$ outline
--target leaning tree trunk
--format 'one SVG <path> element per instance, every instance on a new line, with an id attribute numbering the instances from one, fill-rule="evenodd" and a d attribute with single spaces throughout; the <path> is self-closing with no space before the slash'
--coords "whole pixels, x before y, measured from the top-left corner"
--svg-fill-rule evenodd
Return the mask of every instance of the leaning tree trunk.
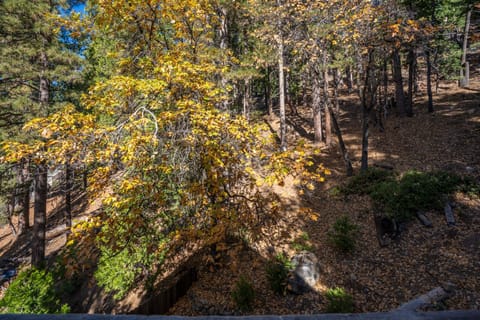
<path id="1" fill-rule="evenodd" d="M 327 107 L 327 112 L 330 114 L 335 132 L 337 136 L 338 141 L 341 153 L 345 163 L 346 171 L 346 175 L 348 176 L 352 176 L 353 174 L 353 169 L 351 161 L 347 150 L 344 142 L 340 127 L 337 121 L 334 113 L 332 109 L 328 106 Z"/>
<path id="2" fill-rule="evenodd" d="M 402 75 L 400 55 L 398 49 L 393 50 L 393 76 L 395 84 L 395 90 L 396 104 L 398 108 L 401 115 L 406 115 L 406 103 L 403 88 L 403 80 Z"/>
<path id="3" fill-rule="evenodd" d="M 467 14 L 465 23 L 464 36 L 462 48 L 462 57 L 461 64 L 462 66 L 460 78 L 460 87 L 467 87 L 469 84 L 469 63 L 466 58 L 467 54 L 468 35 L 470 27 L 471 16 L 472 10 L 472 6 L 470 6 L 467 12 Z"/>
<path id="4" fill-rule="evenodd" d="M 34 216 L 33 236 L 32 243 L 32 265 L 35 267 L 40 267 L 43 265 L 45 257 L 45 242 L 46 228 L 47 194 L 48 189 L 47 186 L 48 170 L 46 164 L 39 164 L 37 167 L 37 171 L 35 175 L 35 193 Z"/>

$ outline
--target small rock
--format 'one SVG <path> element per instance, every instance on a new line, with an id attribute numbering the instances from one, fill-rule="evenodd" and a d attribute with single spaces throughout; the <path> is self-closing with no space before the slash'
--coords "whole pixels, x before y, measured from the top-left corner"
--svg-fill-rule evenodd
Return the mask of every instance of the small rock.
<path id="1" fill-rule="evenodd" d="M 292 292 L 296 294 L 302 294 L 307 292 L 313 289 L 318 281 L 320 277 L 320 272 L 318 263 L 318 259 L 312 252 L 303 251 L 302 252 L 294 256 L 291 261 L 294 269 L 289 276 L 288 281 L 288 289 Z"/>

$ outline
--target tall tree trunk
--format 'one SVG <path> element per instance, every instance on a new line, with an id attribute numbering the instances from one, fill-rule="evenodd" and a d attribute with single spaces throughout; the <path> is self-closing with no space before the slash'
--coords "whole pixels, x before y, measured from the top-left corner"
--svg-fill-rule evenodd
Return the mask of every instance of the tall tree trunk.
<path id="1" fill-rule="evenodd" d="M 396 104 L 398 108 L 401 115 L 406 115 L 406 104 L 405 97 L 403 89 L 403 82 L 401 64 L 399 50 L 395 49 L 392 56 L 393 64 L 393 76 L 395 84 L 395 90 Z"/>
<path id="2" fill-rule="evenodd" d="M 244 82 L 243 102 L 243 116 L 248 119 L 249 118 L 250 102 L 250 83 L 249 79 L 245 79 Z"/>
<path id="3" fill-rule="evenodd" d="M 334 84 L 333 91 L 333 95 L 335 107 L 335 112 L 338 114 L 340 110 L 338 95 L 338 89 L 340 82 L 339 78 L 339 74 L 338 69 L 334 69 L 336 70 L 333 70 L 333 80 Z"/>
<path id="4" fill-rule="evenodd" d="M 279 80 L 279 89 L 280 121 L 280 143 L 281 141 L 280 147 L 282 151 L 287 151 L 286 130 L 286 126 L 285 103 L 285 88 L 284 79 L 285 81 L 284 74 L 284 54 L 283 39 L 280 31 L 279 35 L 278 48 L 278 58 Z"/>
<path id="5" fill-rule="evenodd" d="M 45 245 L 46 223 L 46 218 L 48 189 L 47 185 L 48 173 L 48 168 L 45 163 L 37 164 L 37 171 L 35 175 L 35 188 L 34 211 L 34 220 L 32 244 L 32 265 L 35 267 L 40 267 L 43 265 L 45 257 Z M 48 112 L 49 96 L 49 83 L 45 75 L 45 74 L 48 69 L 48 62 L 46 53 L 42 52 L 40 56 L 40 60 L 43 69 L 40 77 L 39 92 L 39 100 L 45 114 Z"/>
<path id="6" fill-rule="evenodd" d="M 228 41 L 228 23 L 227 18 L 228 12 L 225 6 L 220 5 L 218 9 L 218 14 L 220 21 L 218 31 L 218 36 L 220 41 L 219 46 L 222 51 L 227 49 Z M 221 88 L 227 88 L 228 80 L 223 73 L 220 80 Z M 223 110 L 228 110 L 229 104 L 228 98 L 221 102 L 220 107 Z"/>
<path id="7" fill-rule="evenodd" d="M 388 65 L 387 59 L 387 55 L 385 55 L 385 57 L 383 61 L 382 70 L 383 80 L 382 78 L 383 84 L 383 96 L 382 107 L 383 109 L 380 116 L 382 117 L 383 114 L 384 119 L 385 121 L 388 113 L 387 108 L 389 103 L 388 86 L 388 73 L 387 69 Z"/>
<path id="8" fill-rule="evenodd" d="M 413 95 L 414 79 L 416 60 L 414 48 L 410 48 L 408 52 L 408 82 L 407 101 L 408 99 L 406 106 L 406 114 L 409 118 L 413 116 Z"/>
<path id="9" fill-rule="evenodd" d="M 273 115 L 273 107 L 271 99 L 271 91 L 270 80 L 270 76 L 271 70 L 270 72 L 270 67 L 267 67 L 265 73 L 265 89 L 265 107 L 266 107 L 268 111 L 268 114 L 271 118 Z"/>
<path id="10" fill-rule="evenodd" d="M 73 187 L 72 178 L 72 169 L 71 165 L 69 161 L 67 161 L 65 165 L 65 223 L 67 228 L 70 228 L 72 225 L 72 191 Z"/>
<path id="11" fill-rule="evenodd" d="M 23 234 L 30 227 L 29 223 L 30 195 L 28 173 L 28 162 L 23 159 L 18 168 L 17 177 L 17 181 L 19 182 L 20 186 L 17 193 L 20 199 L 22 210 L 21 214 L 18 221 L 18 233 Z"/>
<path id="12" fill-rule="evenodd" d="M 345 165 L 346 169 L 346 175 L 348 176 L 352 176 L 353 174 L 353 169 L 351 161 L 343 139 L 342 133 L 333 111 L 328 105 L 327 107 L 327 112 L 330 114 L 335 132 L 337 136 L 338 141 L 341 153 L 344 160 Z"/>
<path id="13" fill-rule="evenodd" d="M 313 111 L 314 133 L 314 143 L 321 143 L 323 139 L 322 120 L 321 109 L 322 102 L 320 81 L 318 77 L 315 73 L 311 73 L 313 74 L 312 85 L 313 83 L 312 96 Z"/>
<path id="14" fill-rule="evenodd" d="M 431 56 L 430 49 L 427 48 L 425 52 L 426 57 L 427 69 L 427 86 L 428 106 L 428 112 L 430 113 L 434 112 L 433 103 L 432 85 L 431 82 L 432 71 Z"/>
<path id="15" fill-rule="evenodd" d="M 363 105 L 362 110 L 362 147 L 361 166 L 361 170 L 362 172 L 367 170 L 368 168 L 368 147 L 369 129 L 369 125 L 370 109 L 365 105 Z"/>
<path id="16" fill-rule="evenodd" d="M 461 63 L 462 67 L 460 77 L 460 87 L 465 87 L 469 86 L 469 63 L 467 60 L 468 37 L 470 27 L 471 15 L 473 6 L 469 6 L 466 17 L 465 23 L 464 36 L 462 48 L 462 58 Z"/>
<path id="17" fill-rule="evenodd" d="M 35 175 L 35 193 L 34 216 L 33 236 L 32 243 L 32 265 L 35 267 L 40 267 L 43 265 L 45 257 L 45 245 L 46 223 L 47 199 L 47 193 L 48 189 L 47 186 L 48 170 L 46 164 L 39 164 L 37 167 L 37 171 Z"/>
<path id="18" fill-rule="evenodd" d="M 84 191 L 86 191 L 88 186 L 88 169 L 87 165 L 84 165 L 82 172 L 83 188 Z"/>
<path id="19" fill-rule="evenodd" d="M 22 213 L 24 221 L 24 228 L 29 230 L 30 226 L 30 184 L 31 186 L 30 179 L 29 166 L 29 162 L 28 160 L 23 164 L 22 173 L 22 183 L 24 187 L 23 194 L 23 206 Z"/>
<path id="20" fill-rule="evenodd" d="M 12 220 L 13 214 L 14 216 L 15 204 L 15 194 L 12 194 L 7 197 L 8 200 L 7 205 L 7 218 L 9 226 L 14 237 L 18 236 L 17 235 L 17 230 L 16 230 Z"/>
<path id="21" fill-rule="evenodd" d="M 369 49 L 368 62 L 365 72 L 365 79 L 364 86 L 362 94 L 362 145 L 361 168 L 362 173 L 368 169 L 368 165 L 369 123 L 370 113 L 373 108 L 375 104 L 376 88 L 377 90 L 376 83 L 374 86 L 372 79 L 371 80 L 372 74 L 371 76 L 373 65 L 373 49 Z"/>
<path id="22" fill-rule="evenodd" d="M 326 50 L 324 51 L 323 62 L 324 74 L 323 76 L 324 80 L 323 93 L 324 99 L 325 121 L 325 141 L 327 146 L 331 146 L 332 142 L 331 119 L 330 113 L 329 113 L 327 108 L 329 107 L 329 100 L 328 87 L 329 89 L 328 80 L 327 55 Z"/>
<path id="23" fill-rule="evenodd" d="M 351 93 L 353 89 L 353 84 L 354 80 L 353 77 L 353 73 L 350 65 L 349 64 L 346 68 L 345 73 L 346 71 L 346 76 L 348 92 Z"/>

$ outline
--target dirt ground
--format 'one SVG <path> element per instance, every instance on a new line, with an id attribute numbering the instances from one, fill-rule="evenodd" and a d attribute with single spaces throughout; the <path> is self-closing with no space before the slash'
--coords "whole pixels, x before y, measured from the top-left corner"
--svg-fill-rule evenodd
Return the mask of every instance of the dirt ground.
<path id="1" fill-rule="evenodd" d="M 314 191 L 301 196 L 288 178 L 284 187 L 275 188 L 284 201 L 285 209 L 277 219 L 274 226 L 268 226 L 259 240 L 230 244 L 221 250 L 221 256 L 215 264 L 206 264 L 199 268 L 198 278 L 186 295 L 171 308 L 168 314 L 185 315 L 224 315 L 239 314 L 230 295 L 240 276 L 250 279 L 255 289 L 254 309 L 248 314 L 309 314 L 325 312 L 326 302 L 324 294 L 328 288 L 342 287 L 353 296 L 356 312 L 388 311 L 436 287 L 449 283 L 455 287 L 455 294 L 438 307 L 446 309 L 480 309 L 480 200 L 469 198 L 459 194 L 454 197 L 456 226 L 448 226 L 442 212 L 426 212 L 434 227 L 425 229 L 418 221 L 411 221 L 399 238 L 384 247 L 379 247 L 373 219 L 375 214 L 367 197 L 354 196 L 338 197 L 328 191 L 346 179 L 342 159 L 337 146 L 323 148 L 319 160 L 333 173 Z M 435 113 L 427 114 L 424 95 L 418 95 L 415 100 L 415 116 L 411 118 L 397 118 L 393 109 L 386 121 L 384 132 L 372 127 L 370 138 L 370 165 L 380 164 L 392 166 L 396 172 L 401 173 L 409 169 L 430 170 L 441 169 L 480 178 L 480 82 L 477 76 L 468 89 L 460 89 L 453 83 L 442 83 L 434 99 Z M 314 291 L 303 295 L 276 295 L 269 288 L 265 272 L 266 263 L 276 252 L 291 256 L 300 249 L 299 243 L 307 244 L 319 258 L 321 277 Z M 360 119 L 355 95 L 343 95 L 339 120 L 356 172 L 360 164 Z M 340 254 L 327 243 L 327 233 L 336 219 L 347 214 L 360 228 L 356 249 L 351 255 Z M 52 209 L 47 237 L 47 255 L 52 258 L 65 244 L 65 228 L 57 223 L 61 220 L 60 199 L 51 199 L 48 207 Z M 0 229 L 0 254 L 2 259 L 13 258 L 28 263 L 29 251 L 27 237 L 15 239 L 6 225 Z M 290 120 L 300 124 L 301 130 L 292 136 L 312 133 L 308 111 L 300 109 L 300 118 L 290 116 Z M 78 218 L 85 217 L 98 208 L 98 203 L 88 206 L 79 201 L 75 211 Z"/>

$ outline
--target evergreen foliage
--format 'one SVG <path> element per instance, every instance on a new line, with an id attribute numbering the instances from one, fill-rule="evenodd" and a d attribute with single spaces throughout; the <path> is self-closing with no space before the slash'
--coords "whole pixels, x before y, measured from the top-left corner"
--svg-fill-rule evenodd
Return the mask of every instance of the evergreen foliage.
<path id="1" fill-rule="evenodd" d="M 354 310 L 353 297 L 347 293 L 346 293 L 344 289 L 339 287 L 328 289 L 326 293 L 326 297 L 328 301 L 327 310 L 328 313 L 352 313 Z"/>
<path id="2" fill-rule="evenodd" d="M 21 272 L 8 288 L 3 299 L 0 302 L 2 313 L 20 313 L 24 314 L 29 313 L 35 314 L 60 313 L 66 313 L 70 311 L 68 304 L 61 304 L 59 294 L 55 286 L 55 282 L 52 273 L 44 270 L 34 269 Z"/>
<path id="3" fill-rule="evenodd" d="M 344 216 L 337 219 L 328 233 L 328 238 L 331 244 L 332 244 L 338 249 L 342 252 L 346 253 L 350 252 L 354 250 L 358 230 L 358 226 L 350 221 L 349 216 Z"/>
<path id="4" fill-rule="evenodd" d="M 271 288 L 275 293 L 284 295 L 286 294 L 287 286 L 288 275 L 293 267 L 290 260 L 283 254 L 278 254 L 273 260 L 268 261 L 265 269 L 267 277 L 267 280 Z"/>
<path id="5" fill-rule="evenodd" d="M 248 281 L 245 277 L 241 276 L 239 280 L 237 281 L 234 289 L 232 292 L 232 297 L 236 305 L 241 311 L 246 312 L 252 310 L 255 297 L 255 292 L 253 287 L 250 281 Z"/>

